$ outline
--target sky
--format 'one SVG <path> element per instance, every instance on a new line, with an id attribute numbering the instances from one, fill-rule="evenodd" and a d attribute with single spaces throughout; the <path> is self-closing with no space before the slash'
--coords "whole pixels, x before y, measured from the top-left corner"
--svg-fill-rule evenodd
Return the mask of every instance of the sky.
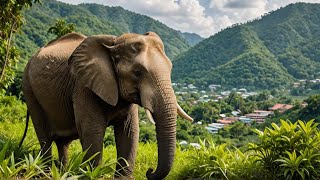
<path id="1" fill-rule="evenodd" d="M 233 24 L 238 23 L 245 22 L 249 20 L 254 19 L 268 12 L 285 6 L 291 3 L 299 2 L 320 3 L 320 0 L 58 0 L 70 4 L 91 3 L 95 3 L 110 6 L 120 6 L 131 11 L 149 16 L 161 22 L 174 29 L 184 32 L 196 33 L 203 37 L 208 37 Z"/>

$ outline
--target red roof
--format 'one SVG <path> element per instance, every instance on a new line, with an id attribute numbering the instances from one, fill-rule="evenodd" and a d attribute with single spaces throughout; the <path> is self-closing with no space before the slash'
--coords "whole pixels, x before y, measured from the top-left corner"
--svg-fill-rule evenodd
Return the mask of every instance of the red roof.
<path id="1" fill-rule="evenodd" d="M 231 120 L 223 120 L 221 119 L 216 121 L 223 124 L 231 124 L 235 122 Z"/>
<path id="2" fill-rule="evenodd" d="M 293 106 L 294 105 L 284 104 L 276 104 L 272 107 L 268 109 L 273 111 L 277 110 L 287 110 L 292 108 Z"/>

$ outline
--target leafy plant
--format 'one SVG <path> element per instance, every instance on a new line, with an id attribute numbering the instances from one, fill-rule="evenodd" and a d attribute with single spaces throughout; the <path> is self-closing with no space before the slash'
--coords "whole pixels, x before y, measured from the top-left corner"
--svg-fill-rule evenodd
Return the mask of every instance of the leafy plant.
<path id="1" fill-rule="evenodd" d="M 68 24 L 67 23 L 64 19 L 57 19 L 55 25 L 50 27 L 48 30 L 48 33 L 55 34 L 57 37 L 58 38 L 68 33 L 70 33 L 74 31 L 75 29 L 75 24 L 72 23 Z"/>
<path id="2" fill-rule="evenodd" d="M 13 44 L 13 38 L 15 33 L 19 31 L 24 21 L 23 14 L 23 10 L 31 6 L 35 3 L 40 3 L 40 0 L 25 0 L 23 1 L 7 1 L 1 2 L 0 15 L 0 69 L 0 89 L 8 87 L 13 81 L 14 73 L 15 75 L 14 69 L 18 60 L 19 54 L 17 48 Z"/>
<path id="3" fill-rule="evenodd" d="M 258 157 L 257 161 L 275 177 L 284 177 L 288 179 L 292 179 L 319 178 L 320 154 L 319 144 L 320 140 L 319 136 L 318 123 L 314 123 L 314 119 L 306 123 L 300 120 L 294 123 L 288 121 L 280 120 L 281 127 L 272 122 L 272 128 L 265 128 L 264 133 L 256 129 L 255 132 L 259 135 L 260 142 L 256 144 L 250 142 L 248 150 L 255 152 L 254 156 Z"/>

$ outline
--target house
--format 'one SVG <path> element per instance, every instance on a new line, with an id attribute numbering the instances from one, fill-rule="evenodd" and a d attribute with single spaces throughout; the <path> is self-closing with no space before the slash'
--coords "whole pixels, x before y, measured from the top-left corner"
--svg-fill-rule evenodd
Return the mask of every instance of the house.
<path id="1" fill-rule="evenodd" d="M 265 119 L 266 118 L 272 113 L 274 112 L 271 111 L 259 110 L 255 110 L 253 113 L 247 114 L 244 116 L 253 120 L 256 120 L 257 123 L 264 123 Z"/>
<path id="2" fill-rule="evenodd" d="M 217 120 L 217 122 L 223 124 L 228 125 L 233 123 L 239 120 L 239 118 L 237 117 L 224 117 L 221 119 Z"/>
<path id="3" fill-rule="evenodd" d="M 221 88 L 221 85 L 218 85 L 212 84 L 208 86 L 211 91 L 215 90 L 217 88 Z"/>
<path id="4" fill-rule="evenodd" d="M 247 93 L 247 90 L 243 88 L 239 89 L 238 88 L 238 92 L 245 93 Z"/>
<path id="5" fill-rule="evenodd" d="M 188 87 L 190 89 L 196 89 L 197 87 L 192 84 L 189 84 Z"/>
<path id="6" fill-rule="evenodd" d="M 245 99 L 251 95 L 248 94 L 241 94 L 241 97 Z"/>
<path id="7" fill-rule="evenodd" d="M 296 88 L 300 86 L 300 83 L 299 82 L 295 82 L 294 84 L 293 82 L 293 87 Z"/>
<path id="8" fill-rule="evenodd" d="M 272 107 L 268 109 L 271 111 L 276 111 L 276 110 L 280 112 L 281 113 L 282 113 L 292 108 L 293 106 L 294 105 L 284 104 L 276 104 Z"/>
<path id="9" fill-rule="evenodd" d="M 188 142 L 184 140 L 180 142 L 179 145 L 184 148 L 188 147 Z M 201 147 L 201 145 L 197 143 L 189 143 L 189 145 L 197 149 L 200 149 Z"/>
<path id="10" fill-rule="evenodd" d="M 227 96 L 230 95 L 231 91 L 225 91 L 221 92 L 222 97 L 223 96 Z"/>
<path id="11" fill-rule="evenodd" d="M 303 102 L 301 105 L 303 107 L 305 107 L 309 104 L 307 102 Z"/>
<path id="12" fill-rule="evenodd" d="M 210 123 L 212 124 L 208 124 L 208 126 L 204 128 L 206 129 L 210 132 L 209 133 L 215 134 L 218 133 L 219 129 L 222 129 L 225 125 L 226 124 L 218 123 Z"/>
<path id="13" fill-rule="evenodd" d="M 236 111 L 232 111 L 231 114 L 234 116 L 239 116 L 240 112 Z"/>
<path id="14" fill-rule="evenodd" d="M 240 121 L 246 124 L 252 124 L 253 120 L 252 119 L 245 116 L 241 116 L 240 118 L 239 116 L 239 121 Z"/>
<path id="15" fill-rule="evenodd" d="M 190 143 L 190 146 L 195 147 L 193 148 L 200 149 L 201 147 L 201 145 L 197 143 Z"/>
<path id="16" fill-rule="evenodd" d="M 187 147 L 188 146 L 188 142 L 184 140 L 180 142 L 179 145 L 183 147 Z"/>

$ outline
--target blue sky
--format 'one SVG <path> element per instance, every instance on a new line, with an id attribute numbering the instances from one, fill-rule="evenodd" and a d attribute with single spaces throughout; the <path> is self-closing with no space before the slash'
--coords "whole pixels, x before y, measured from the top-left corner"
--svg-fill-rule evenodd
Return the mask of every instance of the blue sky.
<path id="1" fill-rule="evenodd" d="M 149 16 L 162 22 L 172 28 L 185 32 L 196 33 L 204 37 L 207 37 L 214 34 L 222 29 L 235 23 L 244 22 L 259 17 L 267 12 L 274 10 L 292 3 L 299 2 L 320 3 L 320 0 L 90 0 L 58 0 L 60 1 L 72 4 L 87 3 L 95 3 L 110 6 L 120 6 L 131 11 Z"/>

